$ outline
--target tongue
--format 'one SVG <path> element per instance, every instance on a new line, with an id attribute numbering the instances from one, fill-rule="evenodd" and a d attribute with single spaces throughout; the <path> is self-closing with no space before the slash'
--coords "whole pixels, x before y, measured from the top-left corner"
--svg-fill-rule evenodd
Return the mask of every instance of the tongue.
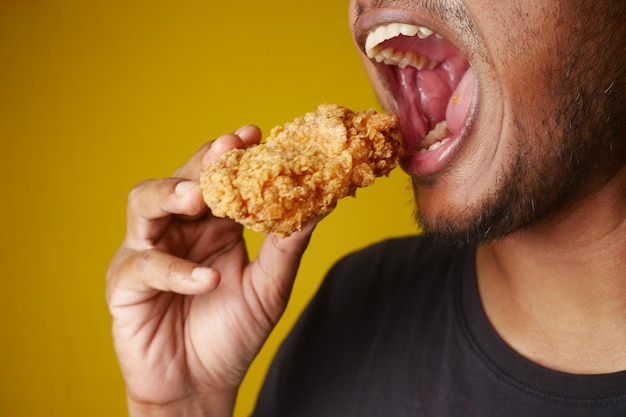
<path id="1" fill-rule="evenodd" d="M 469 111 L 472 99 L 474 78 L 470 67 L 463 76 L 455 90 L 452 94 L 446 109 L 446 119 L 448 131 L 452 134 L 456 133 L 460 130 Z"/>

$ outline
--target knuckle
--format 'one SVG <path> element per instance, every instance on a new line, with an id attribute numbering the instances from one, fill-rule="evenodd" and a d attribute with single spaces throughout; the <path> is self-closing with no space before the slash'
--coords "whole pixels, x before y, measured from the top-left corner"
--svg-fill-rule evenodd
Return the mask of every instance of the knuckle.
<path id="1" fill-rule="evenodd" d="M 133 261 L 135 264 L 133 268 L 139 276 L 149 277 L 156 273 L 165 279 L 179 276 L 179 263 L 177 258 L 154 248 L 150 248 L 137 252 L 134 257 Z"/>
<path id="2" fill-rule="evenodd" d="M 135 219 L 140 218 L 149 220 L 167 215 L 169 210 L 166 209 L 174 192 L 176 181 L 171 178 L 165 178 L 163 179 L 150 179 L 141 182 L 131 189 L 128 195 L 127 208 L 127 214 L 129 219 Z"/>
<path id="3" fill-rule="evenodd" d="M 169 279 L 178 277 L 179 275 L 178 263 L 175 259 L 171 259 L 166 262 L 166 263 L 164 267 L 164 276 Z"/>
<path id="4" fill-rule="evenodd" d="M 128 194 L 127 200 L 129 205 L 132 206 L 136 201 L 140 199 L 146 188 L 155 181 L 152 179 L 148 179 L 143 181 L 142 181 L 137 184 L 132 188 Z"/>

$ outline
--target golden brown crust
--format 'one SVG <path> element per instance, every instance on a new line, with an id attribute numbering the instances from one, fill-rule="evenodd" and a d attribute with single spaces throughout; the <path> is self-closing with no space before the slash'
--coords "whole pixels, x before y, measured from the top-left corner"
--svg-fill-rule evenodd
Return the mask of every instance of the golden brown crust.
<path id="1" fill-rule="evenodd" d="M 332 104 L 321 104 L 315 112 L 311 112 L 283 126 L 274 128 L 264 143 L 243 149 L 234 149 L 226 153 L 217 161 L 207 166 L 200 179 L 205 201 L 215 216 L 228 217 L 256 231 L 286 236 L 301 229 L 305 222 L 317 216 L 330 212 L 335 206 L 338 199 L 354 194 L 357 188 L 371 185 L 378 176 L 388 175 L 397 164 L 402 150 L 397 117 L 369 110 L 355 113 L 344 107 Z"/>

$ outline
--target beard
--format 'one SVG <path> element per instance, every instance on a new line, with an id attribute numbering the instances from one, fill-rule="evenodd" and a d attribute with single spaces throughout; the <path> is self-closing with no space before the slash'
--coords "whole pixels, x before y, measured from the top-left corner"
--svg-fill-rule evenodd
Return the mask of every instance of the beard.
<path id="1" fill-rule="evenodd" d="M 453 208 L 432 214 L 423 213 L 417 206 L 416 218 L 423 231 L 458 244 L 478 245 L 500 239 L 545 220 L 550 220 L 570 207 L 578 200 L 602 188 L 616 176 L 626 165 L 626 72 L 623 65 L 613 65 L 614 71 L 607 70 L 607 65 L 591 68 L 587 65 L 595 58 L 573 55 L 567 67 L 567 76 L 553 77 L 545 91 L 544 102 L 549 106 L 536 120 L 543 121 L 528 127 L 521 118 L 513 120 L 515 141 L 509 154 L 514 155 L 511 163 L 501 169 L 489 193 L 470 206 Z M 430 185 L 413 179 L 414 193 Z"/>

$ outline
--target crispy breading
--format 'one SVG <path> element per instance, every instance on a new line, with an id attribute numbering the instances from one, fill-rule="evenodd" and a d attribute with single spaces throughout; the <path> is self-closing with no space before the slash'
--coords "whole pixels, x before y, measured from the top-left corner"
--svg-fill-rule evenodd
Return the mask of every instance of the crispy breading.
<path id="1" fill-rule="evenodd" d="M 376 177 L 387 176 L 398 163 L 402 148 L 397 117 L 372 110 L 354 112 L 342 106 L 331 104 L 321 104 L 315 112 L 311 112 L 283 126 L 275 127 L 263 143 L 243 149 L 233 149 L 206 167 L 200 178 L 204 199 L 214 216 L 230 218 L 256 231 L 286 236 L 301 229 L 305 222 L 317 216 L 330 212 L 341 197 L 354 196 L 357 188 L 372 185 Z"/>

